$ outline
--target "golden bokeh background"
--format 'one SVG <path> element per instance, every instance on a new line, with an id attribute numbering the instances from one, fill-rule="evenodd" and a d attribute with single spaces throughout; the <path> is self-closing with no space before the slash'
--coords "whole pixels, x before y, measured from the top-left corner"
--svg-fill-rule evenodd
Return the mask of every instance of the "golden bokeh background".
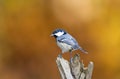
<path id="1" fill-rule="evenodd" d="M 120 0 L 0 0 L 0 79 L 60 79 L 60 77 L 55 60 L 59 53 L 61 52 L 59 48 L 56 46 L 55 39 L 50 37 L 51 32 L 55 29 L 58 28 L 63 28 L 75 37 L 81 46 L 89 52 L 89 54 L 85 55 L 87 54 L 80 53 L 81 57 L 85 64 L 86 67 L 89 62 L 89 61 L 93 61 L 95 65 L 94 68 L 92 79 L 120 79 Z M 69 59 L 69 53 L 66 53 L 62 55 L 67 59 Z M 81 51 L 75 51 L 77 53 Z"/>

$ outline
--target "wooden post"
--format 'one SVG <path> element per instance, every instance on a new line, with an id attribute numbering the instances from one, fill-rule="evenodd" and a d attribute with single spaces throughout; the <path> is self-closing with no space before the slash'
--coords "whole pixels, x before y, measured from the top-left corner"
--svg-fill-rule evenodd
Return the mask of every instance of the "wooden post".
<path id="1" fill-rule="evenodd" d="M 56 61 L 61 77 L 61 79 L 91 79 L 94 65 L 93 62 L 90 62 L 88 65 L 88 67 L 84 67 L 84 65 L 82 61 L 81 62 L 79 54 L 75 54 L 73 58 L 72 57 L 71 62 L 69 62 L 62 57 L 58 56 Z"/>

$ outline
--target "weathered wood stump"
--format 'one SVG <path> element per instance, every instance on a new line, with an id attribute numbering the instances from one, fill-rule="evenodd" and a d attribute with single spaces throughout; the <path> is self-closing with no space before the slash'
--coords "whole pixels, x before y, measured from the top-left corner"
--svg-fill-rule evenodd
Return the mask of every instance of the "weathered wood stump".
<path id="1" fill-rule="evenodd" d="M 91 79 L 92 74 L 94 65 L 93 62 L 90 62 L 88 66 L 89 67 L 84 67 L 84 65 L 82 61 L 81 62 L 79 54 L 75 54 L 73 58 L 72 57 L 71 62 L 69 62 L 62 57 L 60 57 L 58 56 L 56 61 L 61 77 L 61 79 Z"/>

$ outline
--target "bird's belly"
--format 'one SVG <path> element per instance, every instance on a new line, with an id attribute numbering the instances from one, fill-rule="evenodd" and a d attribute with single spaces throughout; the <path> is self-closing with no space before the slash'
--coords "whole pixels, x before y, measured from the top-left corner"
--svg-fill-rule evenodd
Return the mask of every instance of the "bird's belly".
<path id="1" fill-rule="evenodd" d="M 69 51 L 73 48 L 71 46 L 65 43 L 57 43 L 57 44 L 60 48 L 62 51 L 62 53 L 64 53 Z"/>

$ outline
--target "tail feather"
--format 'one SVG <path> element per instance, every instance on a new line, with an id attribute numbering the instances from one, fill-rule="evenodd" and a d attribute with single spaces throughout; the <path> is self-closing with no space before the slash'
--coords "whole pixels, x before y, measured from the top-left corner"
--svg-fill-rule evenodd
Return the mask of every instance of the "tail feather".
<path id="1" fill-rule="evenodd" d="M 80 51 L 84 53 L 88 54 L 88 52 L 82 48 L 80 47 L 79 46 Z"/>

